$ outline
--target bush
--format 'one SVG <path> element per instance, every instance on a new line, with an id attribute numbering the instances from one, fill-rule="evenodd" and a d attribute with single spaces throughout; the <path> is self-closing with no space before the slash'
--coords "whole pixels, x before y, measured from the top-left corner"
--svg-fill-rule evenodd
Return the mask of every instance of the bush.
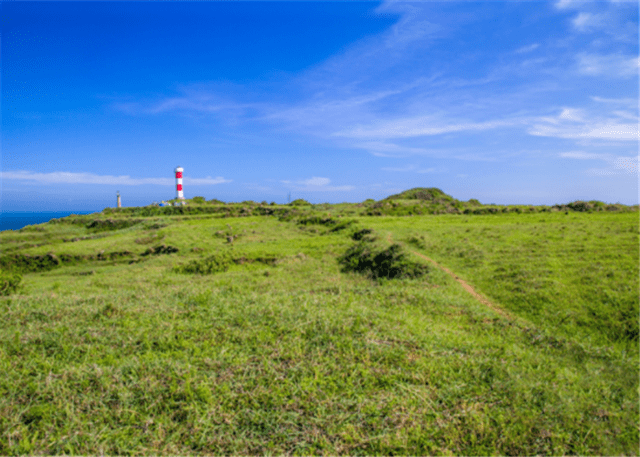
<path id="1" fill-rule="evenodd" d="M 373 240 L 374 238 L 370 236 L 366 236 L 372 234 L 374 230 L 366 228 L 357 231 L 352 234 L 352 239 L 356 241 L 360 241 L 366 238 L 367 239 Z"/>
<path id="2" fill-rule="evenodd" d="M 273 265 L 277 264 L 279 259 L 277 255 L 272 253 L 268 253 L 236 254 L 236 257 L 232 257 L 229 253 L 218 253 L 204 259 L 198 260 L 194 260 L 184 265 L 174 266 L 174 271 L 179 273 L 198 274 L 214 274 L 228 271 L 232 265 L 247 265 L 254 264 Z"/>
<path id="3" fill-rule="evenodd" d="M 309 206 L 312 204 L 303 199 L 297 199 L 288 204 L 291 206 Z"/>
<path id="4" fill-rule="evenodd" d="M 569 203 L 566 205 L 570 208 L 575 211 L 582 212 L 586 212 L 591 210 L 592 209 L 592 205 L 586 202 L 582 201 L 574 201 L 576 202 Z"/>
<path id="5" fill-rule="evenodd" d="M 205 198 L 201 196 L 196 196 L 192 198 L 192 201 L 195 203 L 205 203 Z"/>
<path id="6" fill-rule="evenodd" d="M 143 221 L 135 219 L 125 218 L 127 219 L 112 219 L 110 218 L 105 220 L 97 219 L 90 222 L 86 225 L 86 228 L 96 232 L 118 230 L 136 225 Z"/>
<path id="7" fill-rule="evenodd" d="M 179 273 L 202 274 L 212 274 L 227 271 L 233 262 L 232 258 L 227 254 L 216 254 L 201 260 L 194 260 L 186 264 L 175 267 L 174 270 Z"/>
<path id="8" fill-rule="evenodd" d="M 17 272 L 36 272 L 47 271 L 59 267 L 61 264 L 61 259 L 53 253 L 49 253 L 44 255 L 37 255 L 33 256 L 26 254 L 21 254 L 9 256 L 3 256 L 0 260 L 0 267 L 8 271 Z"/>
<path id="9" fill-rule="evenodd" d="M 422 276 L 428 273 L 429 269 L 427 265 L 422 264 L 409 260 L 401 245 L 397 244 L 393 244 L 386 248 L 376 246 L 375 244 L 362 241 L 354 245 L 347 250 L 344 255 L 339 258 L 339 262 L 343 265 L 343 272 L 356 272 L 369 275 L 374 278 L 413 278 Z"/>
<path id="10" fill-rule="evenodd" d="M 23 277 L 18 273 L 14 271 L 6 270 L 0 270 L 0 295 L 7 296 L 18 291 L 20 287 L 20 283 Z"/>

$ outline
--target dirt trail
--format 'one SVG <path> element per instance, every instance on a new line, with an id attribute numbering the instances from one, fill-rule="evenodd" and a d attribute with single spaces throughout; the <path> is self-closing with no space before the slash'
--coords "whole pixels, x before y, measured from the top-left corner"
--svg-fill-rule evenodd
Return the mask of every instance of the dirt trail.
<path id="1" fill-rule="evenodd" d="M 414 254 L 428 261 L 438 268 L 444 271 L 454 279 L 466 290 L 480 302 L 490 308 L 497 313 L 506 318 L 513 320 L 515 318 L 504 310 L 495 305 L 475 291 L 472 286 L 462 279 L 457 276 L 454 272 L 438 263 L 425 255 L 415 251 L 409 251 Z M 388 237 L 389 244 L 393 242 L 391 235 L 389 232 Z"/>

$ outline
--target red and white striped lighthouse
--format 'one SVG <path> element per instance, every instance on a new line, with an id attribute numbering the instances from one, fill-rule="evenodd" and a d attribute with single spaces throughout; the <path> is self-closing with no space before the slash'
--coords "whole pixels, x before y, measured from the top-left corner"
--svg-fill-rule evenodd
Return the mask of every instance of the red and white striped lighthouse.
<path id="1" fill-rule="evenodd" d="M 183 175 L 183 168 L 179 167 L 178 166 L 175 170 L 176 186 L 176 198 L 182 200 L 184 200 L 183 191 L 182 179 Z"/>

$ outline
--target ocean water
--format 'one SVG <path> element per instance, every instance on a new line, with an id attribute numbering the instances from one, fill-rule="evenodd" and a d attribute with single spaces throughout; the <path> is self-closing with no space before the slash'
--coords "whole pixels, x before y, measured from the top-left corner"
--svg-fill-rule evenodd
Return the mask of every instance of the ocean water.
<path id="1" fill-rule="evenodd" d="M 74 214 L 90 214 L 95 211 L 68 211 L 66 212 L 0 212 L 0 231 L 9 230 L 17 230 L 26 226 L 47 222 L 52 219 L 64 217 Z"/>

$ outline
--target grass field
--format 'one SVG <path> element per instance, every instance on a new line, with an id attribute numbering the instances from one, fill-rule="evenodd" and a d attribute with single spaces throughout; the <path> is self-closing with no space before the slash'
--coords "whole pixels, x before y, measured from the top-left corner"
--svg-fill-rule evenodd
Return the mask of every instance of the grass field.
<path id="1" fill-rule="evenodd" d="M 465 455 L 518 454 L 638 455 L 639 443 L 639 353 L 638 349 L 639 229 L 638 211 L 556 210 L 464 214 L 465 206 L 447 201 L 438 204 L 458 209 L 454 214 L 418 215 L 425 208 L 400 201 L 396 206 L 373 205 L 219 205 L 220 210 L 169 215 L 134 209 L 84 216 L 0 233 L 3 273 L 23 276 L 16 290 L 0 298 L 0 454 L 356 454 Z M 453 277 L 415 254 L 424 254 L 454 272 L 502 312 L 497 312 L 470 295 Z M 410 212 L 413 216 L 370 215 L 384 210 Z"/>

